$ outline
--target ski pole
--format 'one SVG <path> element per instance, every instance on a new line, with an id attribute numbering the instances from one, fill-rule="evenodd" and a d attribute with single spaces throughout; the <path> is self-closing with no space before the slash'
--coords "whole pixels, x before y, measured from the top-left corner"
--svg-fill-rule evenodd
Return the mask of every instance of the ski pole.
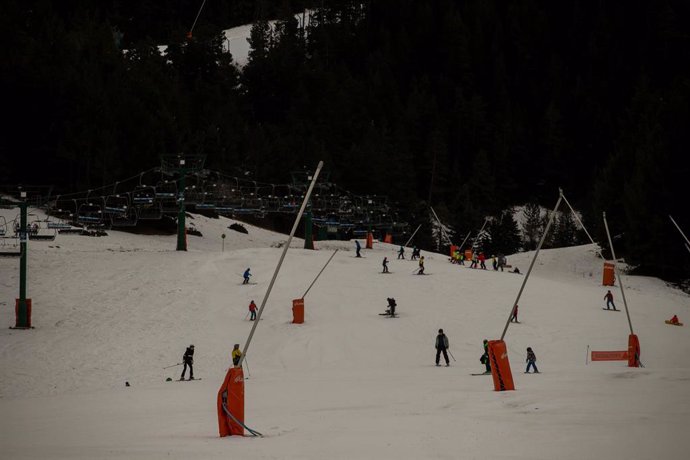
<path id="1" fill-rule="evenodd" d="M 165 369 L 178 366 L 184 364 L 182 363 L 177 363 L 177 364 L 165 367 L 162 368 Z"/>
<path id="2" fill-rule="evenodd" d="M 448 351 L 450 355 L 453 359 L 454 362 L 456 362 L 456 360 L 453 355 L 451 351 L 450 350 L 449 348 Z"/>

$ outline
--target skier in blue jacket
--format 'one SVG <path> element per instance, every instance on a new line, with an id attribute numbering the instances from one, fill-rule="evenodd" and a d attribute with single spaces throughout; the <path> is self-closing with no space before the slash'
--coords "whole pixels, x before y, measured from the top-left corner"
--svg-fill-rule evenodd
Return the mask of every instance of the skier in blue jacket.
<path id="1" fill-rule="evenodd" d="M 250 273 L 250 268 L 247 268 L 244 273 L 243 276 L 244 280 L 242 284 L 247 284 L 249 283 L 249 279 L 252 275 Z"/>

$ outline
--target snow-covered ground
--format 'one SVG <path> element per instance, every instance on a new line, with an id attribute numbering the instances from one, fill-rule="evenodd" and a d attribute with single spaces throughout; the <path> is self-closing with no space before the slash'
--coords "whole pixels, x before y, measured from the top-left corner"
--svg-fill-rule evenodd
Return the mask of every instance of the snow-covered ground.
<path id="1" fill-rule="evenodd" d="M 490 377 L 469 375 L 481 371 L 482 340 L 499 338 L 524 276 L 503 272 L 473 270 L 449 264 L 445 255 L 426 253 L 428 277 L 412 275 L 417 263 L 395 259 L 397 247 L 379 243 L 357 260 L 351 242 L 317 242 L 317 251 L 304 250 L 299 239 L 292 244 L 247 356 L 246 423 L 264 434 L 265 438 L 218 438 L 215 396 L 227 369 L 233 343 L 244 344 L 253 323 L 244 320 L 250 299 L 260 304 L 287 237 L 249 226 L 248 236 L 226 229 L 231 220 L 196 217 L 192 222 L 205 236 L 189 238 L 189 252 L 175 252 L 175 236 L 146 236 L 110 231 L 106 238 L 60 235 L 52 242 L 30 242 L 28 295 L 33 299 L 33 330 L 14 331 L 14 300 L 18 293 L 18 258 L 0 258 L 0 459 L 230 459 L 457 459 L 687 459 L 686 433 L 690 420 L 690 328 L 663 324 L 673 314 L 690 323 L 690 297 L 654 278 L 624 277 L 632 323 L 641 341 L 643 369 L 631 369 L 623 362 L 585 363 L 588 344 L 594 350 L 625 350 L 629 331 L 625 312 L 603 312 L 602 263 L 591 246 L 542 251 L 520 302 L 520 324 L 510 325 L 506 338 L 517 391 L 494 392 Z M 306 298 L 306 323 L 291 325 L 291 300 L 300 297 L 336 247 L 341 249 Z M 196 382 L 164 382 L 179 375 L 181 367 L 163 368 L 179 362 L 186 347 L 194 343 Z M 446 330 L 454 359 L 449 367 L 434 367 L 434 341 L 438 328 Z M 537 356 L 540 375 L 523 375 L 526 346 L 532 346 Z M 399 319 L 379 316 L 390 296 L 397 298 Z M 533 253 L 510 256 L 508 262 L 526 272 Z M 241 273 L 250 266 L 255 284 L 241 286 Z M 391 258 L 390 275 L 380 274 L 382 257 Z M 623 306 L 617 286 L 613 291 L 619 308 Z M 0 210 L 11 221 L 17 210 Z M 221 252 L 221 233 L 226 233 L 225 252 Z"/>

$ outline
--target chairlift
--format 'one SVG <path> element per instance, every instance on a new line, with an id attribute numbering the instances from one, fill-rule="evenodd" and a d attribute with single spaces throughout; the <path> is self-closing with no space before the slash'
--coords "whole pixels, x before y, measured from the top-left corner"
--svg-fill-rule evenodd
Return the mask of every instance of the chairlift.
<path id="1" fill-rule="evenodd" d="M 103 206 L 94 202 L 85 202 L 80 204 L 77 210 L 77 217 L 76 219 L 78 223 L 92 226 L 95 225 L 102 225 L 104 217 L 103 210 Z"/>
<path id="2" fill-rule="evenodd" d="M 132 192 L 132 203 L 137 206 L 146 205 L 152 205 L 155 199 L 156 191 L 154 187 L 145 185 L 137 185 Z"/>
<path id="3" fill-rule="evenodd" d="M 124 213 L 110 214 L 110 221 L 112 227 L 132 227 L 137 225 L 138 220 L 137 209 L 134 207 L 128 207 Z"/>
<path id="4" fill-rule="evenodd" d="M 130 204 L 129 196 L 126 194 L 118 194 L 116 195 L 110 195 L 105 197 L 104 202 L 104 213 L 107 215 L 119 215 L 126 214 Z"/>

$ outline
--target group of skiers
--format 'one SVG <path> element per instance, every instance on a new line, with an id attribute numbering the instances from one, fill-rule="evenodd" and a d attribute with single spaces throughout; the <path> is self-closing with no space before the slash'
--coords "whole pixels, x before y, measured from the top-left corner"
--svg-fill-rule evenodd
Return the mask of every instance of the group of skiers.
<path id="1" fill-rule="evenodd" d="M 473 251 L 470 260 L 470 268 L 480 268 L 486 270 L 486 257 L 484 253 L 480 251 Z M 492 266 L 493 270 L 498 271 L 498 270 L 503 271 L 507 266 L 507 259 L 502 253 L 497 256 L 492 256 Z M 450 259 L 451 263 L 459 265 L 465 265 L 466 256 L 460 249 L 456 249 L 453 253 Z"/>
<path id="2" fill-rule="evenodd" d="M 451 366 L 448 355 L 449 352 L 452 358 L 449 347 L 449 340 L 442 329 L 439 329 L 435 340 L 436 356 L 435 360 L 436 366 L 440 366 L 440 357 L 443 356 L 447 366 Z M 480 362 L 485 366 L 484 374 L 491 374 L 491 369 L 489 347 L 488 339 L 483 339 L 483 352 L 480 358 Z M 526 361 L 527 365 L 525 373 L 529 373 L 530 368 L 534 369 L 534 373 L 540 373 L 536 365 L 536 356 L 531 347 L 527 347 L 526 351 L 527 351 Z"/>

